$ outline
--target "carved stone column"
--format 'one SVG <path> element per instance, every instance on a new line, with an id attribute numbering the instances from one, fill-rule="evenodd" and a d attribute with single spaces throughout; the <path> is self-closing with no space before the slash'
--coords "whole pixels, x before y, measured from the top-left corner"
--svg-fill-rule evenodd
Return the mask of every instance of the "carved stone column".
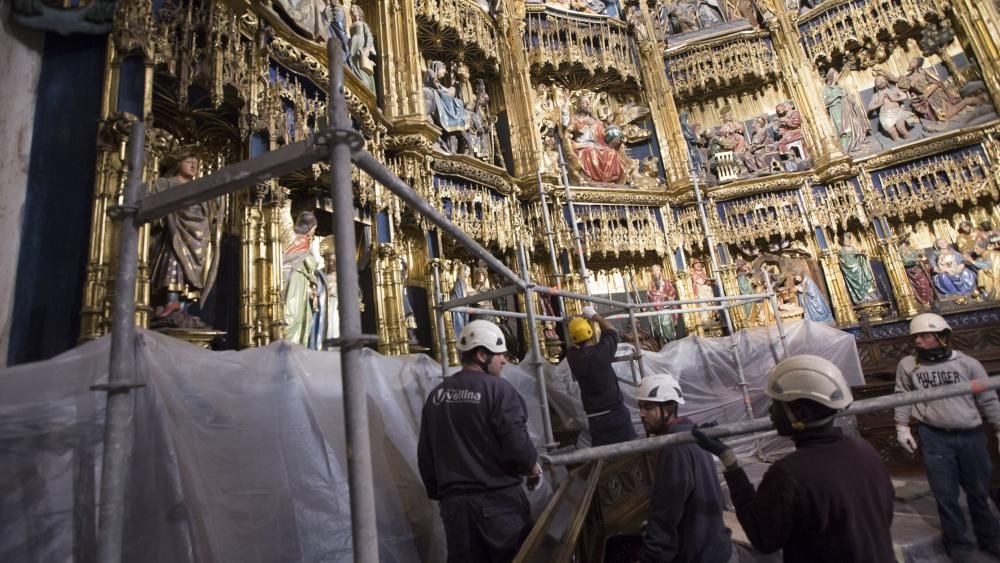
<path id="1" fill-rule="evenodd" d="M 987 86 L 994 106 L 1000 108 L 1000 12 L 994 1 L 988 0 L 955 0 L 952 4 L 960 33 L 966 37 L 979 64 L 983 79 Z"/>
<path id="2" fill-rule="evenodd" d="M 846 284 L 839 265 L 839 255 L 831 249 L 822 252 L 820 260 L 830 294 L 833 311 L 838 325 L 848 325 L 857 324 L 858 320 L 851 301 L 846 289 Z"/>
<path id="3" fill-rule="evenodd" d="M 529 66 L 525 55 L 523 39 L 525 23 L 525 11 L 523 1 L 512 2 L 511 13 L 502 13 L 498 19 L 501 36 L 506 39 L 500 46 L 501 53 L 500 70 L 504 102 L 508 116 L 513 157 L 514 176 L 533 182 L 536 169 L 541 166 L 540 157 L 542 150 L 540 135 L 533 122 Z"/>
<path id="4" fill-rule="evenodd" d="M 899 316 L 909 317 L 919 313 L 919 307 L 905 271 L 899 251 L 899 237 L 891 236 L 879 242 L 881 253 L 896 300 Z"/>
<path id="5" fill-rule="evenodd" d="M 720 276 L 726 295 L 733 296 L 739 296 L 741 293 L 737 280 L 736 270 L 733 265 L 720 266 Z M 735 330 L 739 330 L 748 326 L 748 320 L 743 311 L 743 307 L 740 305 L 729 309 L 730 313 L 730 317 Z"/>
<path id="6" fill-rule="evenodd" d="M 642 16 L 636 23 L 645 29 L 636 29 L 641 74 L 660 148 L 660 155 L 667 177 L 668 192 L 678 194 L 687 190 L 690 185 L 690 164 L 687 151 L 687 145 L 679 125 L 679 115 L 657 42 L 646 2 L 639 2 Z"/>
<path id="7" fill-rule="evenodd" d="M 690 274 L 685 270 L 677 272 L 676 287 L 679 300 L 683 300 L 692 299 L 695 294 L 692 284 L 692 280 Z M 689 335 L 704 336 L 704 329 L 702 325 L 700 313 L 684 313 L 683 316 L 685 326 Z M 681 307 L 688 309 L 698 307 L 698 304 L 686 304 Z"/>
<path id="8" fill-rule="evenodd" d="M 401 279 L 402 279 L 401 265 L 398 251 L 393 244 L 383 243 L 378 246 L 374 285 L 375 287 L 378 324 L 377 331 L 379 338 L 379 352 L 389 355 L 408 354 L 409 348 L 404 309 L 402 303 L 403 296 Z"/>
<path id="9" fill-rule="evenodd" d="M 814 164 L 818 168 L 824 168 L 832 163 L 847 158 L 841 148 L 838 136 L 827 114 L 821 95 L 824 86 L 802 48 L 797 25 L 782 4 L 776 11 L 779 15 L 768 23 L 776 56 L 783 80 L 802 117 L 802 127 Z"/>
<path id="10" fill-rule="evenodd" d="M 381 74 L 381 82 L 384 86 L 384 112 L 392 120 L 405 128 L 419 127 L 427 123 L 424 117 L 422 87 L 422 74 L 423 64 L 418 45 L 416 20 L 417 10 L 414 0 L 393 0 L 384 2 L 376 2 L 378 9 L 375 19 L 376 37 L 380 47 L 379 69 Z"/>

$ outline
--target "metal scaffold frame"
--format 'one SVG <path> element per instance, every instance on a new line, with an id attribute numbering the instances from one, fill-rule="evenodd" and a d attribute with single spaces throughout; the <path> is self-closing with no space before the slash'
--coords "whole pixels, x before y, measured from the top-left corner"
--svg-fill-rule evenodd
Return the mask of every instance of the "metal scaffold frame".
<path id="1" fill-rule="evenodd" d="M 133 123 L 129 140 L 128 177 L 121 205 L 108 209 L 117 226 L 119 240 L 112 324 L 108 383 L 94 388 L 107 394 L 107 403 L 98 534 L 98 562 L 111 563 L 121 562 L 126 486 L 133 436 L 134 389 L 142 386 L 135 381 L 136 361 L 135 291 L 138 265 L 139 229 L 146 223 L 191 206 L 308 167 L 324 159 L 330 163 L 330 192 L 332 199 L 341 337 L 326 343 L 338 347 L 341 357 L 354 561 L 378 563 L 379 557 L 365 378 L 360 350 L 378 338 L 362 332 L 353 211 L 352 166 L 357 166 L 436 227 L 459 242 L 512 285 L 446 302 L 441 291 L 440 261 L 432 261 L 437 306 L 434 311 L 443 377 L 449 372 L 444 316 L 449 311 L 523 319 L 530 343 L 539 394 L 547 449 L 554 446 L 537 323 L 566 321 L 565 309 L 559 307 L 563 316 L 539 315 L 534 310 L 534 294 L 577 300 L 616 309 L 607 319 L 629 319 L 635 335 L 637 319 L 647 316 L 722 311 L 728 328 L 750 421 L 717 428 L 709 433 L 721 436 L 760 431 L 764 423 L 754 417 L 728 311 L 749 302 L 768 300 L 775 311 L 782 349 L 787 357 L 785 335 L 773 290 L 759 294 L 649 303 L 623 302 L 562 290 L 551 224 L 545 213 L 549 252 L 557 287 L 535 284 L 529 277 L 528 255 L 522 243 L 517 250 L 519 275 L 449 220 L 364 148 L 364 138 L 352 128 L 345 101 L 343 64 L 329 64 L 330 126 L 304 139 L 167 190 L 146 196 L 142 180 L 145 128 L 141 118 Z M 549 464 L 565 464 L 657 448 L 671 442 L 690 440 L 689 433 L 561 454 L 542 455 Z M 476 308 L 481 301 L 514 294 L 524 295 L 525 312 Z M 588 276 L 570 197 L 566 197 L 573 226 L 576 256 L 585 288 Z M 328 43 L 328 61 L 343 61 L 340 43 L 331 39 Z M 632 356 L 625 359 L 638 363 L 640 378 L 646 374 L 636 337 Z M 1000 386 L 997 377 L 986 388 L 958 391 L 967 393 Z M 862 412 L 856 406 L 843 414 Z M 704 209 L 698 195 L 704 223 Z M 858 403 L 874 404 L 875 399 Z"/>
<path id="2" fill-rule="evenodd" d="M 366 150 L 363 137 L 351 127 L 344 94 L 342 65 L 330 64 L 330 126 L 304 140 L 284 146 L 254 158 L 222 168 L 210 174 L 162 192 L 144 196 L 142 178 L 145 129 L 141 119 L 133 124 L 129 143 L 128 180 L 121 205 L 109 210 L 119 229 L 119 251 L 115 289 L 109 383 L 96 389 L 108 393 L 97 558 L 102 563 L 118 563 L 121 559 L 125 485 L 132 438 L 133 396 L 128 392 L 135 388 L 135 290 L 138 262 L 138 233 L 142 225 L 179 210 L 299 170 L 325 159 L 331 164 L 330 191 L 334 204 L 334 226 L 341 337 L 326 343 L 339 346 L 343 369 L 345 424 L 350 453 L 348 463 L 353 544 L 356 562 L 374 563 L 379 560 L 370 443 L 367 422 L 367 405 L 360 351 L 364 345 L 378 341 L 375 335 L 362 334 L 353 219 L 352 164 L 368 174 L 441 231 L 451 236 L 513 285 L 444 304 L 438 263 L 433 270 L 439 305 L 435 308 L 443 376 L 448 370 L 443 315 L 449 310 L 524 318 L 533 353 L 547 447 L 554 447 L 537 326 L 538 321 L 560 321 L 566 318 L 534 314 L 534 293 L 604 305 L 624 311 L 632 323 L 649 314 L 691 313 L 706 310 L 726 310 L 738 303 L 764 299 L 765 295 L 657 303 L 624 303 L 535 284 L 529 278 L 527 255 L 522 243 L 518 249 L 520 276 L 463 231 Z M 523 313 L 468 307 L 490 298 L 523 292 L 526 307 Z M 574 241 L 584 287 L 589 282 L 578 231 Z M 343 61 L 339 43 L 328 41 L 328 61 Z M 727 303 L 719 306 L 688 309 L 672 308 L 683 304 Z M 645 375 L 637 339 L 634 357 Z M 549 245 L 553 266 L 558 264 L 553 243 Z M 654 312 L 636 312 L 647 307 L 662 307 Z M 567 200 L 573 217 L 572 200 Z"/>

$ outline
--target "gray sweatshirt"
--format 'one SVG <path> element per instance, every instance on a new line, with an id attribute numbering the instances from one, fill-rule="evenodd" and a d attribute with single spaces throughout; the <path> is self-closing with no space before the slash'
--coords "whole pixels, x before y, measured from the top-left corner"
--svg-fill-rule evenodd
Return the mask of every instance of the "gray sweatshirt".
<path id="1" fill-rule="evenodd" d="M 935 427 L 947 429 L 972 429 L 983 423 L 976 402 L 987 418 L 996 428 L 1000 429 L 1000 400 L 993 389 L 976 394 L 974 401 L 971 394 L 895 408 L 895 421 L 898 426 L 908 424 L 910 417 Z M 935 363 L 918 363 L 914 355 L 904 357 L 898 364 L 895 391 L 902 392 L 926 389 L 988 377 L 984 368 L 979 361 L 958 351 L 952 351 L 949 360 Z"/>

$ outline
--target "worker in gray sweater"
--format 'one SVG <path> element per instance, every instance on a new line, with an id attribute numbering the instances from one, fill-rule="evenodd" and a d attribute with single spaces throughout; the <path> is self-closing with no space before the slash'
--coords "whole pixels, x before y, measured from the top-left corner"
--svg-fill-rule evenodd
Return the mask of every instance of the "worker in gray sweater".
<path id="1" fill-rule="evenodd" d="M 1000 430 L 1000 402 L 995 391 L 990 390 L 971 395 L 964 395 L 895 408 L 895 420 L 898 442 L 911 454 L 918 448 L 909 426 L 911 416 L 918 422 L 917 428 L 929 485 L 935 497 L 946 549 L 954 562 L 973 561 L 974 544 L 966 537 L 965 518 L 959 502 L 960 487 L 965 491 L 975 534 L 981 548 L 1000 559 L 1000 524 L 991 512 L 989 501 L 991 463 L 982 426 L 980 408 L 996 430 Z M 912 318 L 909 331 L 915 342 L 915 354 L 904 358 L 898 363 L 895 390 L 899 393 L 988 378 L 982 363 L 950 347 L 951 328 L 944 318 L 934 313 L 924 313 Z"/>

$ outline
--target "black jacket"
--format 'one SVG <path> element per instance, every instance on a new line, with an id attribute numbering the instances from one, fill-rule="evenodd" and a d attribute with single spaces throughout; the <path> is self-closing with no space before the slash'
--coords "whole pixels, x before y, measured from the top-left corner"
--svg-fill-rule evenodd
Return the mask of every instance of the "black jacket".
<path id="1" fill-rule="evenodd" d="M 508 381 L 484 372 L 463 369 L 445 380 L 430 393 L 423 408 L 417 454 L 419 471 L 429 497 L 437 501 L 450 494 L 488 491 L 520 485 L 522 476 L 530 471 L 537 459 L 537 453 L 528 436 L 524 401 Z"/>
<path id="2" fill-rule="evenodd" d="M 796 451 L 775 463 L 767 470 L 756 492 L 742 469 L 727 471 L 725 475 L 740 523 L 755 549 L 768 554 L 783 548 L 784 562 L 890 563 L 895 561 L 890 530 L 893 513 L 894 490 L 887 471 L 873 447 L 861 438 L 844 436 L 839 428 L 812 430 L 794 437 Z"/>
<path id="3" fill-rule="evenodd" d="M 730 530 L 725 526 L 722 515 L 723 507 L 720 483 L 712 457 L 693 443 L 664 448 L 659 452 L 650 504 L 651 508 L 643 538 L 643 545 L 640 552 L 640 562 L 647 563 L 688 562 L 715 563 L 726 563 L 730 560 L 732 548 Z M 689 431 L 694 425 L 686 419 L 680 419 L 671 426 L 668 433 Z"/>
<path id="4" fill-rule="evenodd" d="M 572 348 L 567 351 L 567 361 L 573 376 L 580 386 L 582 403 L 586 413 L 591 414 L 613 409 L 623 402 L 622 396 L 612 364 L 616 353 L 619 339 L 618 333 L 613 330 L 605 330 L 596 344 Z"/>

